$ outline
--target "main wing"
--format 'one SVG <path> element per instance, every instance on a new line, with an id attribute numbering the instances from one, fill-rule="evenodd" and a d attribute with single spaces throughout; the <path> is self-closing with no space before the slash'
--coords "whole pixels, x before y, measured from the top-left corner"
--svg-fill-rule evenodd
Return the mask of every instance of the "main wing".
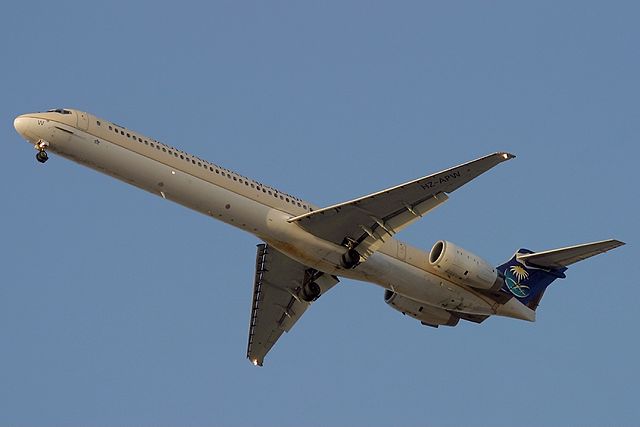
<path id="1" fill-rule="evenodd" d="M 516 157 L 510 153 L 498 152 L 458 166 L 375 193 L 346 202 L 334 205 L 289 219 L 289 222 L 296 222 L 304 229 L 320 238 L 355 249 L 364 257 L 371 255 L 383 245 L 385 240 L 412 223 L 448 199 L 447 195 L 500 163 Z"/>
<path id="2" fill-rule="evenodd" d="M 272 247 L 265 244 L 259 244 L 257 251 L 256 268 L 247 353 L 249 360 L 256 365 L 262 366 L 264 358 L 283 333 L 289 331 L 312 303 L 305 301 L 302 295 L 302 288 L 306 283 L 315 282 L 320 288 L 320 296 L 338 283 L 338 279 L 334 276 L 319 272 L 295 261 Z"/>

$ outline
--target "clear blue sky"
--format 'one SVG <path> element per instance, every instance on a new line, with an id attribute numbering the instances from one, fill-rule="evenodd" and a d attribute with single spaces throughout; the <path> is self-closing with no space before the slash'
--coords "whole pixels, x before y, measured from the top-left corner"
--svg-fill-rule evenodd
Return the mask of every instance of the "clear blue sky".
<path id="1" fill-rule="evenodd" d="M 0 189 L 2 193 L 0 311 L 0 425 L 185 426 L 478 426 L 639 425 L 638 385 L 640 379 L 638 329 L 638 170 L 640 122 L 640 7 L 637 2 L 546 1 L 284 2 L 34 2 L 6 2 L 0 15 L 2 152 Z M 385 306 L 381 288 L 347 280 L 321 299 L 269 355 L 263 369 L 252 367 L 245 358 L 256 238 L 55 156 L 44 167 L 35 161 L 34 152 L 12 129 L 17 114 L 61 106 L 86 110 L 322 205 L 343 201 L 501 149 L 518 155 L 453 195 L 448 203 L 398 236 L 425 249 L 444 237 L 498 264 L 522 246 L 537 250 L 614 237 L 629 245 L 570 268 L 567 279 L 553 284 L 541 304 L 536 324 L 495 317 L 480 325 L 464 323 L 455 328 L 428 329 Z"/>

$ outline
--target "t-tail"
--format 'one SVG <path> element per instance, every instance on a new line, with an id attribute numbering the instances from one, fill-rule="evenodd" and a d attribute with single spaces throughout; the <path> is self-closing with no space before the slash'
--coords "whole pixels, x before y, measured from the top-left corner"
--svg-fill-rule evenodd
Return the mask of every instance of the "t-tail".
<path id="1" fill-rule="evenodd" d="M 623 242 L 616 240 L 607 240 L 598 242 L 590 243 L 552 250 L 539 252 L 534 252 L 527 249 L 521 249 L 507 262 L 496 268 L 504 276 L 504 282 L 503 291 L 512 294 L 523 304 L 533 310 L 536 309 L 547 287 L 555 280 L 559 278 L 566 278 L 565 273 L 569 265 L 623 245 Z"/>

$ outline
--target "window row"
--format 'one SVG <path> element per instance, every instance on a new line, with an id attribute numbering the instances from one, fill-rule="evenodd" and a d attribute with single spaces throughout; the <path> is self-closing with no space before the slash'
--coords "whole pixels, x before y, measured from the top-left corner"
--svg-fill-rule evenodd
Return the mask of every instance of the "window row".
<path id="1" fill-rule="evenodd" d="M 292 196 L 282 194 L 275 190 L 270 189 L 258 183 L 245 178 L 236 176 L 223 168 L 213 165 L 203 160 L 191 158 L 183 152 L 167 146 L 156 141 L 144 139 L 116 127 L 109 125 L 108 128 L 116 133 L 139 142 L 180 159 L 208 170 L 213 173 L 226 177 L 246 186 L 274 197 L 302 208 L 308 209 L 307 205 L 302 203 L 300 200 Z M 96 121 L 98 126 L 102 126 L 100 122 Z"/>

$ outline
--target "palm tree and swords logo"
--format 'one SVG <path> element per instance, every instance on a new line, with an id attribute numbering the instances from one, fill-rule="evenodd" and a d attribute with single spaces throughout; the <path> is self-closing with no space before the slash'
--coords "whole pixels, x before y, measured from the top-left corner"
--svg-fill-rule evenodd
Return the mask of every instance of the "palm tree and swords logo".
<path id="1" fill-rule="evenodd" d="M 514 295 L 520 298 L 526 298 L 530 293 L 530 287 L 522 282 L 526 281 L 529 277 L 529 273 L 523 266 L 519 265 L 513 265 L 505 271 L 505 281 L 508 288 Z"/>

